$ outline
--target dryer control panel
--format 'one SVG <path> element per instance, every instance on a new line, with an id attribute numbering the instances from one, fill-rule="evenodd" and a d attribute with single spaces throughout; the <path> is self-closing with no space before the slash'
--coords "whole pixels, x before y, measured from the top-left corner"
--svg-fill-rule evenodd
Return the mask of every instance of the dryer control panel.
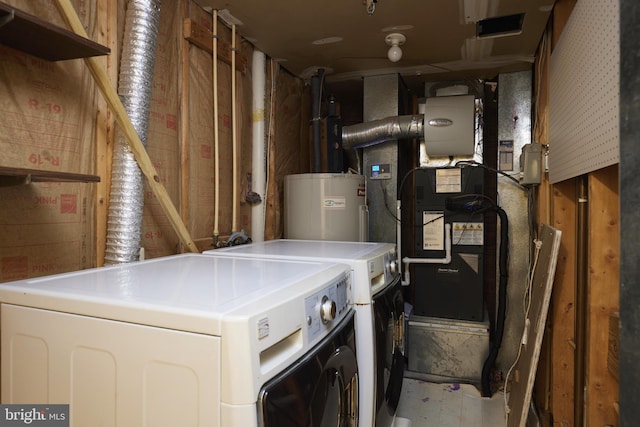
<path id="1" fill-rule="evenodd" d="M 330 331 L 347 313 L 350 307 L 350 302 L 351 274 L 345 274 L 342 278 L 329 285 L 305 299 L 305 314 L 308 331 L 308 340 L 312 341 Z"/>

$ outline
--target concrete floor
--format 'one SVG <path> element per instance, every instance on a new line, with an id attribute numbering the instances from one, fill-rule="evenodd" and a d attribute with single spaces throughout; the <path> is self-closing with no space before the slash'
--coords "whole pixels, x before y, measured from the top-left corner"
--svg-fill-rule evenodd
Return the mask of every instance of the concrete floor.
<path id="1" fill-rule="evenodd" d="M 504 395 L 501 391 L 496 393 L 490 398 L 484 398 L 475 386 L 467 384 L 438 384 L 416 379 L 404 378 L 402 394 L 398 409 L 395 427 L 500 427 L 505 426 Z"/>

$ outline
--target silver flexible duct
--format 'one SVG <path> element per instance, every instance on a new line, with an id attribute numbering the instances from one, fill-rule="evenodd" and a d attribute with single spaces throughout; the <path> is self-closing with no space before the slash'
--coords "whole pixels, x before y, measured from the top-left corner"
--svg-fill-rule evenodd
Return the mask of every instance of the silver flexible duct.
<path id="1" fill-rule="evenodd" d="M 360 174 L 360 159 L 356 149 L 363 148 L 398 139 L 417 138 L 423 137 L 424 115 L 406 115 L 390 117 L 349 126 L 344 126 L 342 130 L 342 143 L 348 157 L 350 165 L 356 166 Z"/>
<path id="2" fill-rule="evenodd" d="M 154 64 L 161 0 L 129 0 L 127 7 L 123 48 L 120 69 L 118 93 L 137 133 L 146 147 Z M 121 132 L 117 131 L 113 154 L 112 177 L 108 215 L 106 251 L 105 256 L 105 264 L 115 264 L 135 261 L 139 260 L 140 243 L 144 201 L 144 179 L 125 137 Z"/>
<path id="3" fill-rule="evenodd" d="M 344 149 L 362 148 L 393 140 L 411 138 L 423 137 L 423 129 L 424 115 L 407 115 L 391 117 L 350 126 L 344 126 L 342 132 L 342 141 Z"/>

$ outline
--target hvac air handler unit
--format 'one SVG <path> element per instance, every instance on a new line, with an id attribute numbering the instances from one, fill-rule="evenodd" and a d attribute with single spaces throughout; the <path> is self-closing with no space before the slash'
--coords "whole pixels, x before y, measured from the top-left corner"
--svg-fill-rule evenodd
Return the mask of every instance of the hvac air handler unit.
<path id="1" fill-rule="evenodd" d="M 450 225 L 451 259 L 449 263 L 418 264 L 414 265 L 415 300 L 414 315 L 482 322 L 484 318 L 484 261 L 485 229 L 484 214 L 463 209 L 459 209 L 455 206 L 456 200 L 468 200 L 469 196 L 484 198 L 484 169 L 476 167 L 462 168 L 426 168 L 417 170 L 415 174 L 415 225 L 414 230 L 415 256 L 421 258 L 443 258 L 447 255 L 445 245 L 445 224 Z"/>

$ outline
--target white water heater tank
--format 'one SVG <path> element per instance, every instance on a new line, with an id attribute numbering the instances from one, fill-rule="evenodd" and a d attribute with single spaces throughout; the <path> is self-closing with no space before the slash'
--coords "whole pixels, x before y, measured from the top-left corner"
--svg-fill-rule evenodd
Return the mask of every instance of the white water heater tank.
<path id="1" fill-rule="evenodd" d="M 368 211 L 366 203 L 365 176 L 356 174 L 312 173 L 287 175 L 284 184 L 284 237 L 292 239 L 345 241 L 368 241 Z"/>

